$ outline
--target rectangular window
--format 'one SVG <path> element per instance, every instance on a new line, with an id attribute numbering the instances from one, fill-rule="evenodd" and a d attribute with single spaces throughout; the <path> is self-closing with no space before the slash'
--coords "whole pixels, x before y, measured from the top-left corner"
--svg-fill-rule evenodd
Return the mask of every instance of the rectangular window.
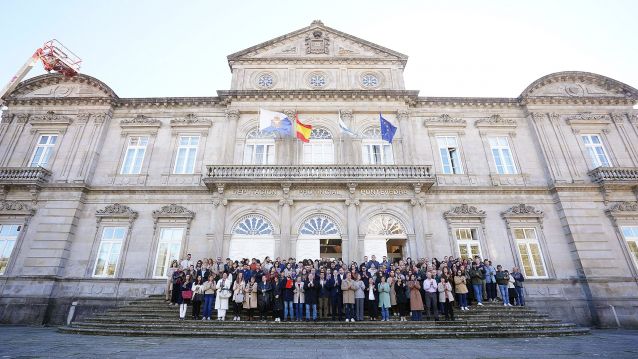
<path id="1" fill-rule="evenodd" d="M 148 145 L 148 136 L 133 136 L 130 137 L 124 161 L 122 165 L 121 174 L 139 174 L 141 171 L 147 145 Z"/>
<path id="2" fill-rule="evenodd" d="M 315 140 L 311 139 L 309 143 L 303 143 L 303 159 L 305 164 L 330 164 L 334 163 L 334 159 L 333 144 L 332 140 Z"/>
<path id="3" fill-rule="evenodd" d="M 200 136 L 180 136 L 179 141 L 174 171 L 175 174 L 190 174 L 194 173 L 194 170 L 196 159 Z"/>
<path id="4" fill-rule="evenodd" d="M 245 145 L 244 158 L 244 164 L 261 165 L 270 165 L 275 164 L 275 143 L 262 143 L 252 142 Z"/>
<path id="5" fill-rule="evenodd" d="M 49 160 L 54 148 L 57 141 L 57 135 L 47 134 L 42 134 L 39 138 L 30 162 L 30 166 L 33 167 L 41 166 L 43 167 L 47 166 Z"/>
<path id="6" fill-rule="evenodd" d="M 540 278 L 546 278 L 547 274 L 545 265 L 539 242 L 537 236 L 536 229 L 532 228 L 514 228 L 514 238 L 518 250 L 525 277 Z"/>
<path id="7" fill-rule="evenodd" d="M 473 259 L 477 255 L 482 258 L 480 243 L 478 239 L 477 232 L 476 228 L 459 228 L 455 230 L 456 239 L 459 251 L 459 255 L 463 258 Z"/>
<path id="8" fill-rule="evenodd" d="M 489 142 L 491 149 L 497 172 L 497 173 L 502 174 L 516 174 L 516 168 L 514 164 L 507 136 L 498 136 L 496 137 L 490 137 Z"/>
<path id="9" fill-rule="evenodd" d="M 460 160 L 460 152 L 457 138 L 454 136 L 437 136 L 437 142 L 442 163 L 442 169 L 444 174 L 462 174 L 463 172 L 462 166 Z"/>
<path id="10" fill-rule="evenodd" d="M 160 237 L 158 242 L 158 246 L 153 277 L 160 278 L 164 278 L 170 265 L 173 260 L 179 260 L 184 228 L 162 228 L 160 232 Z"/>
<path id="11" fill-rule="evenodd" d="M 629 250 L 637 267 L 638 267 L 638 226 L 629 226 L 622 228 L 623 237 L 627 243 Z"/>
<path id="12" fill-rule="evenodd" d="M 387 143 L 377 142 L 372 143 L 363 143 L 363 158 L 364 164 L 382 165 L 393 164 L 394 162 L 393 158 L 392 145 Z"/>
<path id="13" fill-rule="evenodd" d="M 582 140 L 589 155 L 592 167 L 595 168 L 603 166 L 604 167 L 609 167 L 610 165 L 607 155 L 600 137 L 599 135 L 591 134 L 587 134 L 585 135 L 581 135 Z"/>
<path id="14" fill-rule="evenodd" d="M 0 275 L 4 274 L 8 265 L 12 252 L 17 240 L 20 230 L 21 232 L 22 225 L 12 224 L 2 224 L 0 227 Z"/>
<path id="15" fill-rule="evenodd" d="M 120 257 L 121 250 L 126 234 L 126 228 L 122 227 L 104 227 L 93 274 L 94 277 L 112 277 L 115 275 Z"/>

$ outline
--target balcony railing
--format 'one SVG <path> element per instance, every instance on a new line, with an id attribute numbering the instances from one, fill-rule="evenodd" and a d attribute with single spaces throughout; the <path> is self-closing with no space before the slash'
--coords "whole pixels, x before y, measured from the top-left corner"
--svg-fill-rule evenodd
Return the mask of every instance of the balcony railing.
<path id="1" fill-rule="evenodd" d="M 638 167 L 598 167 L 588 173 L 594 183 L 603 184 L 638 184 Z"/>
<path id="2" fill-rule="evenodd" d="M 358 166 L 342 165 L 214 165 L 208 165 L 207 174 L 203 179 L 205 183 L 220 183 L 254 181 L 263 183 L 292 182 L 355 182 L 360 183 L 369 182 L 411 183 L 415 182 L 434 183 L 435 179 L 431 166 L 427 165 L 364 165 Z"/>
<path id="3" fill-rule="evenodd" d="M 0 167 L 0 185 L 38 185 L 47 182 L 51 172 L 45 168 L 39 167 Z"/>

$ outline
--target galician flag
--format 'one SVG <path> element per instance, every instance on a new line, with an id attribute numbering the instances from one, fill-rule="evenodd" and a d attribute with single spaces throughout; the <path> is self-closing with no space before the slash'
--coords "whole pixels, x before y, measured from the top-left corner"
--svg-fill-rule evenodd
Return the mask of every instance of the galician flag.
<path id="1" fill-rule="evenodd" d="M 296 137 L 302 141 L 303 142 L 308 143 L 310 139 L 312 129 L 311 125 L 304 124 L 299 120 L 297 115 L 295 115 L 295 117 Z"/>
<path id="2" fill-rule="evenodd" d="M 379 114 L 380 118 L 380 122 L 381 134 L 382 139 L 388 141 L 386 142 L 392 143 L 392 140 L 396 132 L 397 128 L 388 121 L 382 117 L 381 113 Z"/>
<path id="3" fill-rule="evenodd" d="M 342 121 L 341 115 L 341 111 L 339 111 L 338 123 L 341 130 L 343 132 L 353 137 L 355 137 L 357 136 L 353 131 L 348 128 L 343 120 Z"/>
<path id="4" fill-rule="evenodd" d="M 269 132 L 277 132 L 284 136 L 292 136 L 293 122 L 283 113 L 260 109 L 259 123 L 259 127 L 260 131 Z"/>

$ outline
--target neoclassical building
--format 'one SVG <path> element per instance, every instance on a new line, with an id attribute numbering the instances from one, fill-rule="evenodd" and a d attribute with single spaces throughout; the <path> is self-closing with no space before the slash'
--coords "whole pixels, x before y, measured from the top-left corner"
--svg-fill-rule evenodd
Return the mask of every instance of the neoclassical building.
<path id="1" fill-rule="evenodd" d="M 531 305 L 578 323 L 611 326 L 638 326 L 638 154 L 638 90 L 613 79 L 587 72 L 562 72 L 540 77 L 514 98 L 420 97 L 417 91 L 405 89 L 403 75 L 408 56 L 312 21 L 312 25 L 227 56 L 232 76 L 231 88 L 211 97 L 121 98 L 106 83 L 84 74 L 71 78 L 49 74 L 28 79 L 6 97 L 7 105 L 0 126 L 0 322 L 62 323 L 73 301 L 81 314 L 164 290 L 166 268 L 172 259 L 191 253 L 195 259 L 207 257 L 249 257 L 340 258 L 361 261 L 364 255 L 412 258 L 479 255 L 505 267 L 520 266 L 527 278 L 526 291 Z M 313 126 L 310 142 L 259 131 L 259 109 L 282 112 Z M 381 139 L 379 112 L 398 129 L 392 143 Z M 342 132 L 337 121 L 340 117 L 354 135 Z"/>

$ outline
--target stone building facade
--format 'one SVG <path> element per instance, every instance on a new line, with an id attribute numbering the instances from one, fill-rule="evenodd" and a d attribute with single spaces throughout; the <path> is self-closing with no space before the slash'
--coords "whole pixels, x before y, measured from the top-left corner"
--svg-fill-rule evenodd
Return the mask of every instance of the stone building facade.
<path id="1" fill-rule="evenodd" d="M 478 254 L 508 268 L 520 266 L 527 277 L 526 288 L 529 304 L 578 323 L 606 326 L 638 326 L 638 144 L 637 89 L 615 80 L 586 72 L 560 72 L 537 79 L 516 98 L 473 98 L 423 97 L 404 87 L 403 74 L 407 56 L 315 22 L 309 26 L 228 56 L 232 77 L 230 90 L 217 91 L 216 97 L 121 98 L 102 81 L 83 74 L 70 78 L 47 74 L 27 80 L 8 96 L 0 127 L 0 321 L 25 323 L 62 322 L 74 301 L 79 315 L 164 290 L 166 266 L 171 258 L 192 253 L 194 258 L 239 256 L 330 257 L 360 261 L 364 255 L 422 258 Z M 259 108 L 282 112 L 314 126 L 310 142 L 266 134 L 258 130 Z M 392 143 L 380 140 L 379 114 L 399 128 Z M 340 131 L 339 118 L 357 135 L 352 136 Z"/>

